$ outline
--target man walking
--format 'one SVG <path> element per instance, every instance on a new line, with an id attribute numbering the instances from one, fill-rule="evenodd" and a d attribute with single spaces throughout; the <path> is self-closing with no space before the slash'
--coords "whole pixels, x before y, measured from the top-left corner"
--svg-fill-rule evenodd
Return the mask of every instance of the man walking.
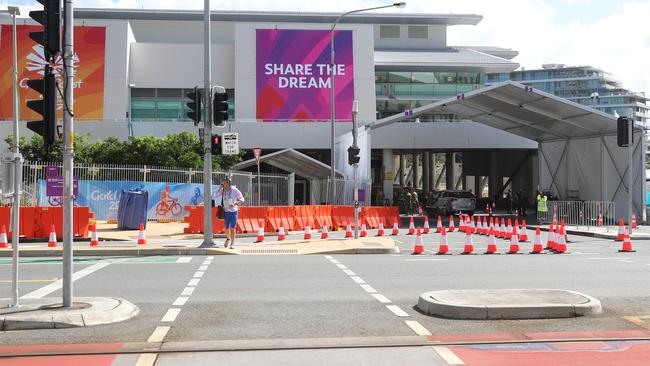
<path id="1" fill-rule="evenodd" d="M 226 240 L 224 244 L 225 248 L 233 249 L 236 233 L 238 210 L 238 206 L 244 203 L 244 198 L 241 192 L 236 187 L 232 185 L 231 180 L 226 176 L 222 181 L 221 185 L 217 190 L 214 197 L 216 202 L 219 199 L 224 210 L 224 217 Z"/>

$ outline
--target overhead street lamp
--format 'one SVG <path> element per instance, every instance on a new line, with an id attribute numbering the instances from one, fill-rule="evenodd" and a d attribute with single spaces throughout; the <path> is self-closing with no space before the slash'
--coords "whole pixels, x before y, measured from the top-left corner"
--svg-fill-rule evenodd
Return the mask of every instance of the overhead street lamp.
<path id="1" fill-rule="evenodd" d="M 330 64 L 331 100 L 331 174 L 330 185 L 329 204 L 335 204 L 335 181 L 336 177 L 335 168 L 335 126 L 334 122 L 335 118 L 335 95 L 334 78 L 335 62 L 334 39 L 334 31 L 336 26 L 343 17 L 350 14 L 381 9 L 394 7 L 399 8 L 404 8 L 407 4 L 404 2 L 392 3 L 394 4 L 376 7 L 360 9 L 346 12 L 340 15 L 331 26 L 330 35 Z"/>

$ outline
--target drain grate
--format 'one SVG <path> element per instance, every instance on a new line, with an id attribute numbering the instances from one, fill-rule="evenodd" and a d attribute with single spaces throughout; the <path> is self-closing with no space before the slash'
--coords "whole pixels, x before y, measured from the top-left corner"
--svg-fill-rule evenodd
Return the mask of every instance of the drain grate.
<path id="1" fill-rule="evenodd" d="M 297 249 L 242 249 L 241 252 L 243 254 L 296 254 L 298 253 Z"/>

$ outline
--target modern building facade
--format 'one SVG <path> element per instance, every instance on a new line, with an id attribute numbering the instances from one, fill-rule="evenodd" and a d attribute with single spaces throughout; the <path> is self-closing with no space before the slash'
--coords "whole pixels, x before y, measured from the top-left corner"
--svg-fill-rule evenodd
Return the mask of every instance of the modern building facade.
<path id="1" fill-rule="evenodd" d="M 212 77 L 214 85 L 223 85 L 229 93 L 229 120 L 225 130 L 240 133 L 240 146 L 248 149 L 260 145 L 265 153 L 291 148 L 330 165 L 329 82 L 329 30 L 339 13 L 218 11 L 212 13 Z M 186 116 L 186 92 L 203 83 L 203 13 L 198 11 L 167 11 L 103 9 L 75 9 L 75 23 L 76 45 L 79 66 L 75 88 L 76 133 L 90 133 L 92 139 L 150 134 L 161 136 L 182 131 L 199 132 Z M 362 13 L 345 17 L 337 26 L 336 43 L 336 133 L 338 142 L 336 168 L 347 175 L 345 135 L 349 134 L 352 99 L 359 103 L 358 121 L 362 125 L 436 101 L 483 87 L 492 75 L 507 75 L 520 66 L 512 61 L 517 51 L 495 47 L 454 46 L 447 44 L 447 29 L 454 25 L 477 25 L 483 17 L 471 14 L 422 14 Z M 460 121 L 453 114 L 435 113 L 375 130 L 366 137 L 367 151 L 362 164 L 362 177 L 373 181 L 373 194 L 381 189 L 387 198 L 392 198 L 394 185 L 412 185 L 422 190 L 462 187 L 491 196 L 503 191 L 503 183 L 508 181 L 513 191 L 521 189 L 531 198 L 534 192 L 534 173 L 537 143 L 472 121 Z M 494 163 L 500 161 L 497 179 L 488 184 L 487 177 L 473 174 L 470 169 L 472 156 L 480 156 L 487 151 L 496 152 Z M 3 30 L 0 46 L 10 44 L 8 33 L 9 18 L 0 18 Z M 19 19 L 19 44 L 32 24 L 31 19 Z M 20 54 L 21 78 L 31 72 Z M 0 120 L 10 120 L 10 110 L 1 105 Z M 295 195 L 303 202 L 311 200 L 306 188 Z M 0 132 L 9 134 L 11 123 L 0 123 Z M 29 98 L 24 86 L 21 90 L 21 100 Z M 4 74 L 1 87 L 8 91 Z M 495 159 L 502 155 L 518 159 Z M 25 60 L 31 47 L 25 47 Z M 21 119 L 31 118 L 23 112 Z"/>
<path id="2" fill-rule="evenodd" d="M 614 115 L 631 117 L 637 122 L 646 126 L 650 118 L 650 110 L 646 104 L 648 100 L 644 92 L 635 92 L 625 89 L 620 82 L 603 70 L 589 66 L 568 66 L 561 64 L 544 64 L 541 69 L 519 70 L 508 73 L 489 74 L 487 77 L 488 85 L 509 80 L 516 81 L 567 99 L 580 104 L 593 107 L 606 113 Z"/>

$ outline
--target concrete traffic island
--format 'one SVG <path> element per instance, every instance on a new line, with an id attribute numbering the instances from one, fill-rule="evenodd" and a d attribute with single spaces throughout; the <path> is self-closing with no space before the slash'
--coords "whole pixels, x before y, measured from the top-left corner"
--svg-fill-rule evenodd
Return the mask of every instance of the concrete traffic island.
<path id="1" fill-rule="evenodd" d="M 493 289 L 489 290 L 446 290 L 427 292 L 420 295 L 417 307 L 425 314 L 451 319 L 474 320 L 492 320 L 535 319 L 566 318 L 584 316 L 601 313 L 602 307 L 599 300 L 588 295 L 573 291 L 557 289 Z"/>
<path id="2" fill-rule="evenodd" d="M 21 299 L 19 308 L 11 308 L 7 307 L 10 303 L 10 299 L 0 299 L 0 331 L 82 327 L 116 323 L 134 318 L 139 312 L 139 308 L 128 301 L 120 298 L 96 297 L 78 297 L 71 308 L 63 308 L 59 298 Z"/>

